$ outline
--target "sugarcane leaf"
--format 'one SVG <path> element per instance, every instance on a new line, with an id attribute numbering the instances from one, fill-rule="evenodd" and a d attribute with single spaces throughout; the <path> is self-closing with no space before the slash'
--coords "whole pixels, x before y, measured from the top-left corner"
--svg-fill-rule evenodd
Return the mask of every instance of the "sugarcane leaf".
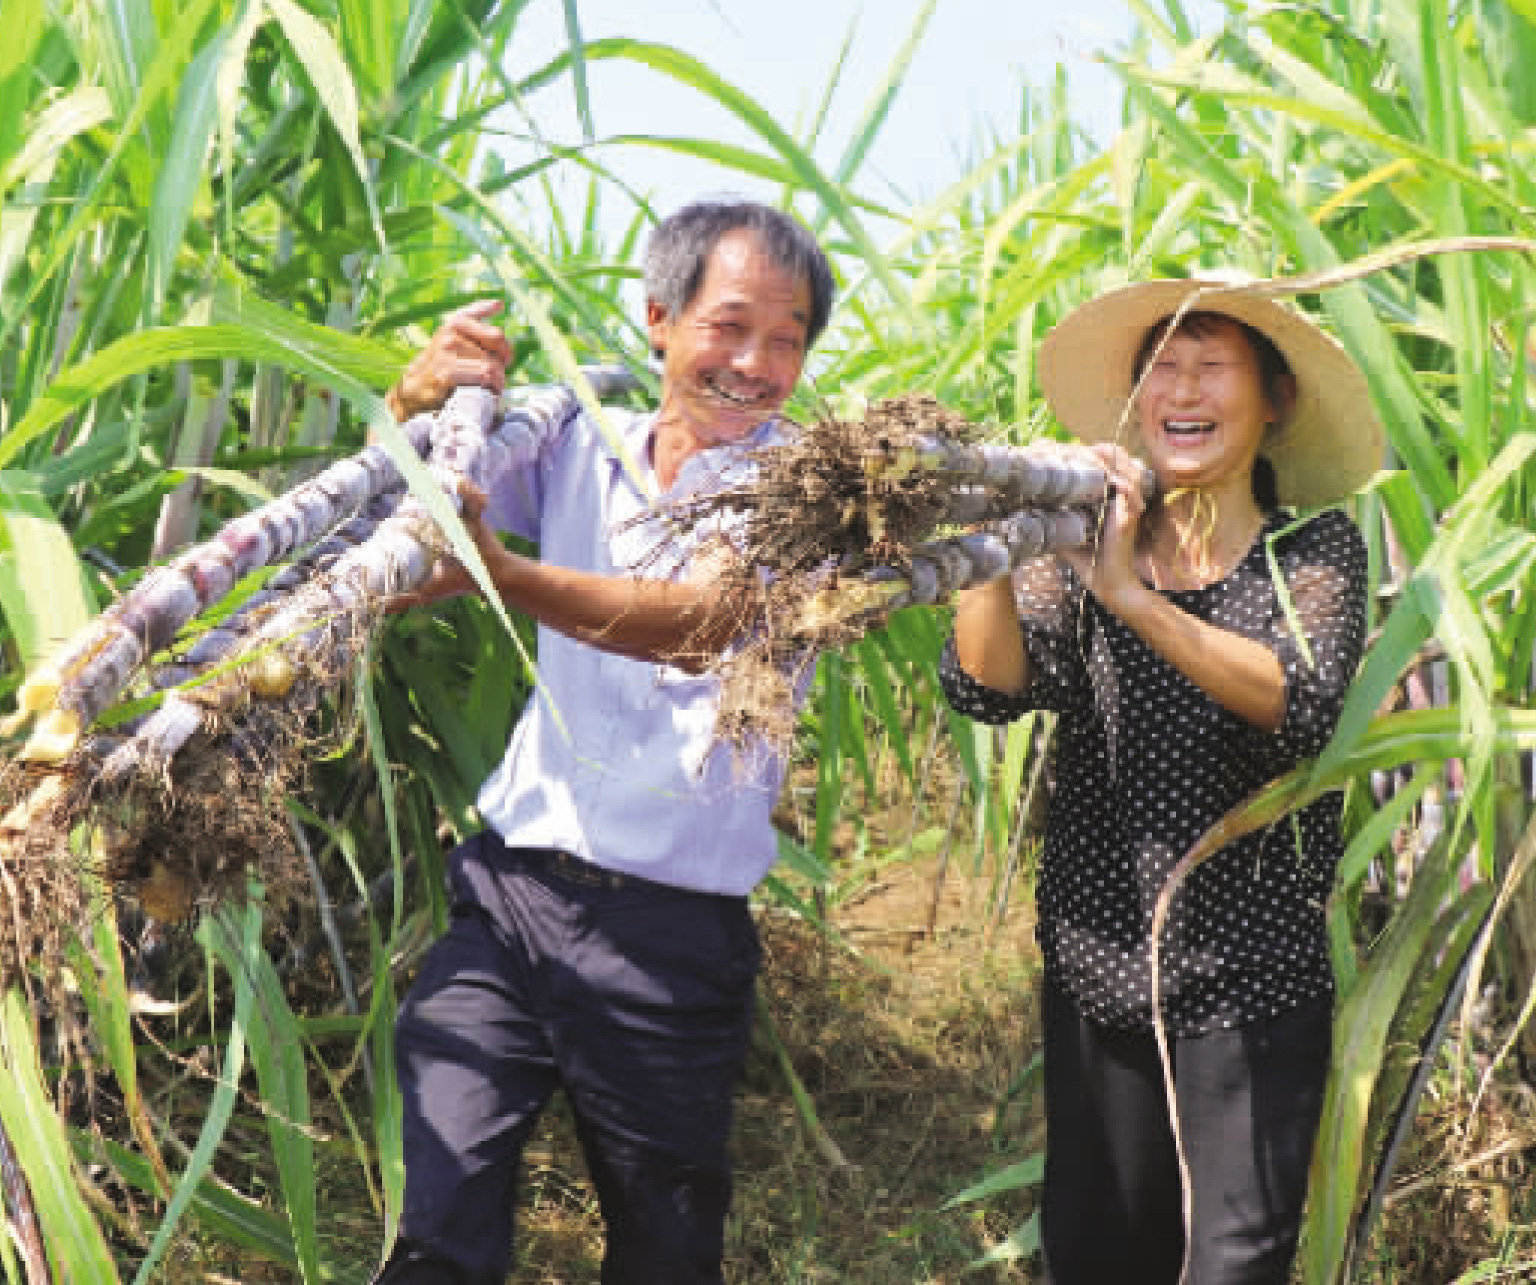
<path id="1" fill-rule="evenodd" d="M 253 328 L 230 325 L 212 325 L 157 328 L 152 327 L 116 340 L 76 365 L 66 368 L 34 398 L 25 416 L 0 439 L 0 469 L 6 468 L 22 449 L 59 422 L 123 380 L 162 365 L 205 358 L 241 358 L 267 362 L 304 374 L 348 397 L 371 419 L 393 421 L 382 401 L 349 372 L 331 360 L 323 346 L 263 333 Z"/>
<path id="2" fill-rule="evenodd" d="M 839 807 L 841 773 L 845 740 L 842 725 L 846 708 L 846 663 L 841 655 L 833 653 L 823 657 L 817 667 L 813 699 L 820 714 L 817 749 L 817 784 L 813 849 L 819 860 L 830 861 L 833 830 Z"/>
<path id="3" fill-rule="evenodd" d="M 906 288 L 875 245 L 854 211 L 840 185 L 827 177 L 815 162 L 761 105 L 687 53 L 663 44 L 617 38 L 588 42 L 581 51 L 587 61 L 617 58 L 641 63 L 709 96 L 749 127 L 785 158 L 798 184 L 816 195 L 824 204 L 876 278 L 880 281 L 896 308 L 916 332 L 924 329 L 923 319 L 910 310 Z M 530 82 L 551 78 L 563 72 L 570 56 L 564 55 L 540 71 Z"/>
<path id="4" fill-rule="evenodd" d="M 222 30 L 192 61 L 181 84 L 170 146 L 158 169 L 150 209 L 148 277 L 145 284 L 147 316 L 158 317 L 193 206 L 202 186 L 202 172 L 217 115 L 216 87 L 231 36 Z"/>
<path id="5" fill-rule="evenodd" d="M 321 1275 L 316 1219 L 317 1199 L 313 1146 L 310 1136 L 311 1112 L 304 1053 L 305 1045 L 273 964 L 263 949 L 239 954 L 229 931 L 213 936 L 214 948 L 230 974 L 245 969 L 255 993 L 247 1033 L 248 1048 L 257 1073 L 273 1155 L 281 1185 L 284 1206 L 303 1280 L 318 1285 Z"/>
<path id="6" fill-rule="evenodd" d="M 41 494 L 34 475 L 0 470 L 0 606 L 18 644 L 24 668 L 33 669 L 88 622 L 95 613 L 87 581 L 70 538 Z"/>
<path id="7" fill-rule="evenodd" d="M 887 119 L 898 92 L 909 71 L 922 39 L 937 6 L 937 0 L 925 0 L 914 17 L 907 33 L 870 100 L 862 117 L 853 129 L 849 145 L 832 176 L 838 184 L 845 186 L 853 181 Z"/>
<path id="8" fill-rule="evenodd" d="M 876 641 L 866 637 L 853 650 L 860 672 L 872 701 L 875 719 L 896 756 L 903 775 L 908 782 L 915 781 L 915 768 L 911 756 L 904 716 L 898 705 L 888 671 L 885 653 Z"/>
<path id="9" fill-rule="evenodd" d="M 1490 885 L 1480 883 L 1462 893 L 1440 918 L 1419 956 L 1431 966 L 1415 968 L 1399 1006 L 1388 1040 L 1389 1050 L 1373 1096 L 1364 1146 L 1366 1155 L 1376 1158 L 1351 1237 L 1351 1261 L 1359 1261 L 1383 1203 L 1403 1145 L 1411 1131 L 1419 1101 L 1435 1067 L 1438 1052 L 1477 957 L 1476 941 L 1488 932 L 1494 895 Z"/>
<path id="10" fill-rule="evenodd" d="M 1309 1206 L 1302 1250 L 1311 1281 L 1346 1280 L 1353 1226 L 1365 1194 L 1365 1167 L 1372 1153 L 1365 1149 L 1371 1104 L 1389 1048 L 1389 1035 L 1405 994 L 1436 932 L 1442 905 L 1453 881 L 1458 854 L 1452 843 L 1441 840 L 1418 866 L 1407 898 L 1392 919 L 1351 991 L 1341 997 L 1334 1027 L 1333 1061 L 1313 1163 L 1314 1185 L 1323 1195 Z"/>
<path id="11" fill-rule="evenodd" d="M 1045 1169 L 1045 1157 L 1043 1152 L 1037 1152 L 1024 1160 L 1009 1165 L 947 1199 L 941 1207 L 946 1210 L 990 1199 L 995 1196 L 1038 1184 L 1043 1181 Z"/>
<path id="12" fill-rule="evenodd" d="M 0 1003 L 0 1119 L 30 1190 L 46 1245 L 60 1278 L 85 1285 L 109 1285 L 120 1280 L 101 1231 L 79 1191 L 68 1136 L 45 1086 L 33 1028 L 35 1018 L 19 988 L 11 988 Z"/>
<path id="13" fill-rule="evenodd" d="M 298 1261 L 285 1220 L 258 1202 L 228 1187 L 214 1176 L 204 1176 L 197 1185 L 187 1206 L 187 1214 L 201 1226 L 228 1240 L 233 1245 L 257 1254 L 273 1263 L 298 1271 Z M 76 1132 L 75 1151 L 82 1164 L 101 1159 L 126 1183 L 150 1196 L 158 1195 L 154 1172 L 146 1160 L 136 1152 L 99 1133 Z"/>
<path id="14" fill-rule="evenodd" d="M 162 483 L 169 489 L 190 478 L 200 479 L 211 488 L 223 488 L 240 495 L 258 505 L 269 503 L 275 498 L 267 487 L 244 473 L 234 470 L 210 466 L 182 466 L 166 472 Z"/>
<path id="15" fill-rule="evenodd" d="M 377 204 L 374 184 L 360 134 L 360 117 L 356 89 L 347 66 L 330 34 L 320 22 L 291 0 L 262 0 L 277 21 L 308 76 L 332 125 L 343 141 L 364 192 L 379 249 L 387 253 L 387 241 Z"/>
<path id="16" fill-rule="evenodd" d="M 195 1148 L 179 1179 L 148 1250 L 134 1278 L 134 1285 L 149 1285 L 162 1257 L 170 1247 L 178 1225 L 193 1201 L 213 1161 L 232 1114 L 246 1053 L 246 1036 L 254 1005 L 253 969 L 256 957 L 261 953 L 260 928 L 262 915 L 259 901 L 252 896 L 246 907 L 243 924 L 235 924 L 229 913 L 201 922 L 196 933 L 210 960 L 214 957 L 216 935 L 238 931 L 237 946 L 230 954 L 238 965 L 231 973 L 233 1005 L 223 1061 Z"/>
<path id="17" fill-rule="evenodd" d="M 131 109 L 120 113 L 121 123 L 110 152 L 93 170 L 83 192 L 77 194 L 68 223 L 50 238 L 46 255 L 30 274 L 31 285 L 14 310 L 0 311 L 0 350 L 5 349 L 16 325 L 32 311 L 43 292 L 49 288 L 61 263 L 75 250 L 77 239 L 98 219 L 100 207 L 99 194 L 116 176 L 118 167 L 152 112 L 163 111 L 163 100 L 173 82 L 185 66 L 193 44 L 217 0 L 194 0 L 156 47 L 154 58 L 144 75 L 130 87 L 118 85 L 119 90 L 134 93 Z M 9 455 L 0 461 L 3 468 Z"/>
<path id="18" fill-rule="evenodd" d="M 31 141 L 23 125 L 31 104 L 30 83 L 33 55 L 44 34 L 46 18 L 44 0 L 15 0 L 7 8 L 8 39 L 0 45 L 0 202 L 15 176 L 10 163 L 18 150 Z"/>
<path id="19" fill-rule="evenodd" d="M 410 354 L 398 344 L 338 330 L 306 319 L 289 305 L 275 302 L 232 276 L 224 276 L 212 292 L 209 322 L 237 326 L 289 344 L 301 350 L 324 355 L 326 360 L 358 382 L 373 387 L 385 388 L 393 383 Z"/>
<path id="20" fill-rule="evenodd" d="M 101 1044 L 131 1118 L 142 1122 L 146 1108 L 139 1087 L 137 1052 L 133 1039 L 130 1004 L 117 915 L 109 894 L 99 886 L 93 889 L 94 911 L 93 942 L 96 960 L 91 959 L 77 941 L 69 951 L 81 996 L 90 1015 L 92 1035 Z M 147 1130 L 135 1129 L 143 1142 Z M 156 1195 L 168 1194 L 157 1186 Z"/>
<path id="21" fill-rule="evenodd" d="M 38 114 L 30 130 L 11 140 L 12 151 L 0 168 L 0 198 L 13 184 L 40 181 L 50 172 L 60 152 L 74 140 L 110 119 L 111 107 L 107 93 L 99 88 L 81 88 L 73 91 L 51 103 Z"/>
<path id="22" fill-rule="evenodd" d="M 1422 796 L 1428 785 L 1436 779 L 1436 773 L 1428 768 L 1415 772 L 1407 784 L 1395 790 L 1386 804 L 1373 812 L 1367 821 L 1351 838 L 1339 863 L 1335 877 L 1335 896 L 1352 887 L 1366 876 L 1375 857 L 1389 842 Z"/>

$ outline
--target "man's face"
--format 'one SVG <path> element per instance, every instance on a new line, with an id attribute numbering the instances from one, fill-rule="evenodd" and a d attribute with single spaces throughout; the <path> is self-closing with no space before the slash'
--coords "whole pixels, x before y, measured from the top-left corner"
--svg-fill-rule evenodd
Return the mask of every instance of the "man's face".
<path id="1" fill-rule="evenodd" d="M 778 412 L 800 377 L 807 351 L 811 296 L 809 283 L 785 274 L 763 254 L 754 233 L 739 229 L 722 237 L 710 256 L 699 291 L 690 304 L 675 316 L 653 301 L 647 305 L 647 322 L 651 346 L 663 353 L 662 423 L 681 423 L 702 449 L 737 441 Z"/>

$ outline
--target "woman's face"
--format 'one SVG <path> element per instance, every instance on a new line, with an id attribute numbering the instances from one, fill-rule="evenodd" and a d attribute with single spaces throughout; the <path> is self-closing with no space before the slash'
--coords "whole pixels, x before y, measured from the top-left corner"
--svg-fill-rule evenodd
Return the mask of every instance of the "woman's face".
<path id="1" fill-rule="evenodd" d="M 1197 332 L 1175 331 L 1155 350 L 1142 378 L 1136 403 L 1137 421 L 1145 455 L 1165 491 L 1181 488 L 1217 488 L 1240 481 L 1247 484 L 1268 427 L 1279 419 L 1279 410 L 1265 392 L 1257 353 L 1240 324 L 1226 317 L 1207 319 Z"/>

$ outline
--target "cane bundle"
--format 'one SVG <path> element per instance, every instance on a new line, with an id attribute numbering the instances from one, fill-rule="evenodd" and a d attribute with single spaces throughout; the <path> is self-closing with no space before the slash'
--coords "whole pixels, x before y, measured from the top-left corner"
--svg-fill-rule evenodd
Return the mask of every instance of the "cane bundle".
<path id="1" fill-rule="evenodd" d="M 707 520 L 735 531 L 731 578 L 758 598 L 760 624 L 753 636 L 719 663 L 724 682 L 720 734 L 739 749 L 761 737 L 781 746 L 793 732 L 793 692 L 820 651 L 853 641 L 905 606 L 942 604 L 955 592 L 1007 574 L 1026 559 L 1087 544 L 1096 529 L 1097 508 L 1106 495 L 1107 475 L 1097 463 L 1044 441 L 1023 447 L 976 440 L 976 428 L 929 397 L 916 395 L 876 403 L 858 420 L 828 416 L 757 454 L 755 470 L 739 485 L 681 502 L 667 511 L 672 522 L 686 528 Z"/>
<path id="2" fill-rule="evenodd" d="M 254 866 L 270 886 L 281 886 L 292 843 L 280 793 L 302 769 L 315 710 L 323 694 L 343 681 L 389 599 L 422 585 L 444 545 L 440 531 L 383 446 L 373 445 L 230 523 L 208 540 L 149 573 L 24 684 L 5 734 L 28 732 L 0 779 L 0 981 L 40 948 L 39 939 L 80 908 L 83 893 L 68 875 L 86 861 L 115 885 L 136 893 L 156 918 L 182 919 L 199 899 L 216 896 Z M 461 477 L 487 489 L 496 476 L 525 462 L 580 409 L 576 394 L 566 387 L 525 388 L 501 400 L 481 388 L 459 389 L 440 412 L 410 421 L 404 434 L 454 507 Z M 583 372 L 600 397 L 629 386 L 627 373 L 600 367 Z"/>

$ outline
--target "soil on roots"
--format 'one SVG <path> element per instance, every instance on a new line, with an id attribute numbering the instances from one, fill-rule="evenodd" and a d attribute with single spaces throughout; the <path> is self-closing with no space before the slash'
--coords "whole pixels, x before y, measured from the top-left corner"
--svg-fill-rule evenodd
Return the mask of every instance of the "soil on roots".
<path id="1" fill-rule="evenodd" d="M 689 502 L 684 511 L 696 520 L 723 511 L 746 515 L 738 551 L 745 567 L 766 569 L 779 578 L 821 574 L 830 563 L 842 570 L 875 565 L 899 565 L 914 545 L 926 538 L 945 511 L 952 484 L 923 471 L 895 472 L 888 467 L 912 452 L 920 439 L 937 437 L 963 443 L 976 437 L 975 427 L 930 396 L 918 394 L 874 403 L 860 420 L 826 417 L 792 434 L 784 443 L 757 452 L 757 469 L 749 483 Z"/>
<path id="2" fill-rule="evenodd" d="M 0 777 L 0 813 L 5 816 L 0 887 L 0 980 L 7 984 L 27 971 L 44 980 L 63 977 L 63 952 L 71 942 L 89 939 L 89 917 L 101 893 L 136 903 L 149 919 L 167 925 L 183 925 L 214 904 L 244 897 L 250 879 L 259 880 L 267 900 L 279 906 L 302 894 L 306 877 L 287 818 L 286 799 L 303 788 L 306 760 L 335 737 L 315 738 L 313 718 L 297 705 L 251 701 L 238 715 L 204 729 L 183 746 L 164 773 L 135 773 L 115 785 L 102 781 L 101 763 L 89 742 L 56 768 L 37 770 L 12 765 Z"/>
<path id="3" fill-rule="evenodd" d="M 795 695 L 819 652 L 848 645 L 880 622 L 878 612 L 841 617 L 806 611 L 813 598 L 835 596 L 840 584 L 875 566 L 904 570 L 914 548 L 932 535 L 944 519 L 954 483 L 923 470 L 893 467 L 912 455 L 921 439 L 974 440 L 978 428 L 927 395 L 916 394 L 874 403 L 859 420 L 828 416 L 755 453 L 755 470 L 745 483 L 680 501 L 661 514 L 674 529 L 692 531 L 725 525 L 732 533 L 721 577 L 722 593 L 739 599 L 744 616 L 755 622 L 745 642 L 714 664 L 723 684 L 716 734 L 739 754 L 751 756 L 756 746 L 785 751 L 793 739 Z"/>

